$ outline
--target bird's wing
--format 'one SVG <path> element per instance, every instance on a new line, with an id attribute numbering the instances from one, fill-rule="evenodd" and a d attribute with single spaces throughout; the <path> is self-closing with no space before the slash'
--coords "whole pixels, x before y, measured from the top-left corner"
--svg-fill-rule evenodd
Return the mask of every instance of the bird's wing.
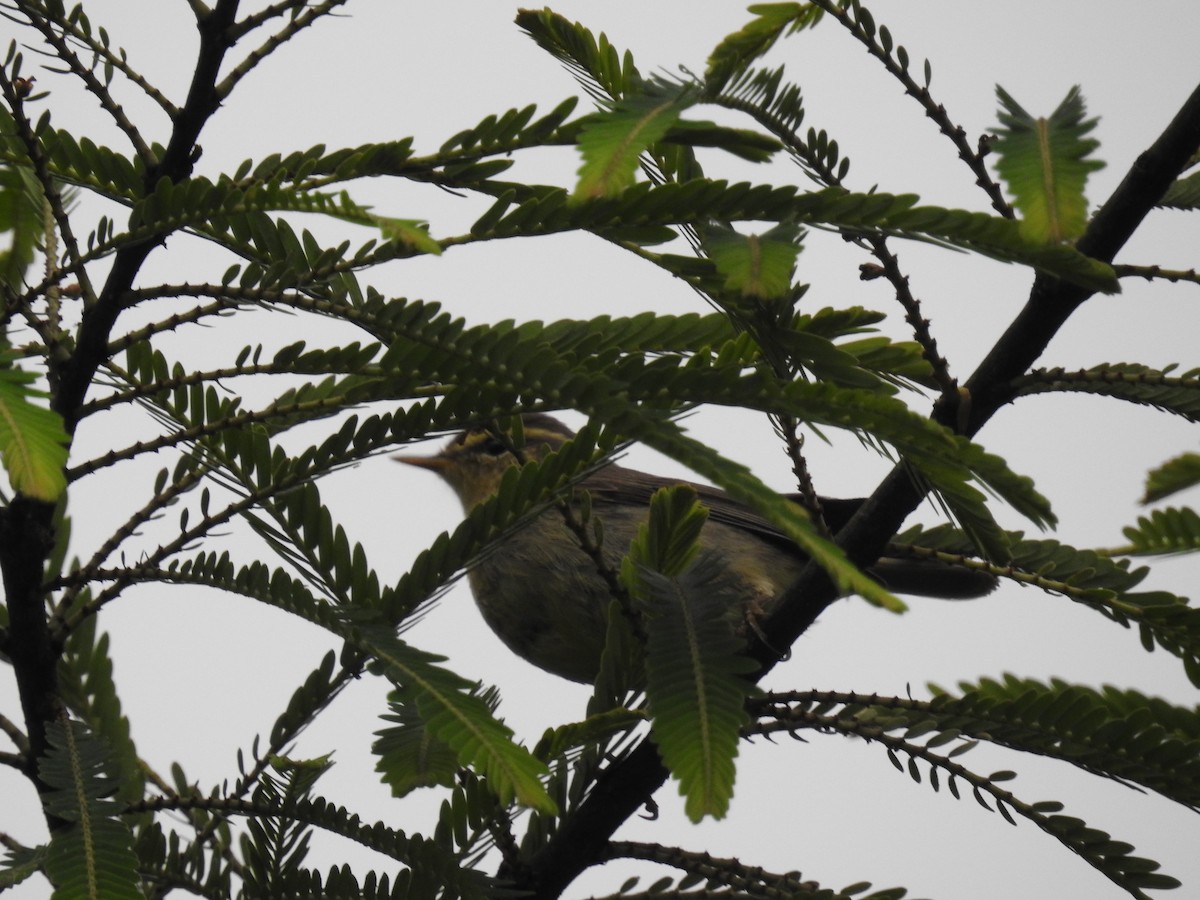
<path id="1" fill-rule="evenodd" d="M 598 513 L 602 516 L 605 504 L 631 504 L 646 506 L 654 492 L 662 487 L 683 484 L 692 486 L 709 511 L 710 520 L 736 527 L 757 536 L 765 542 L 801 556 L 803 552 L 776 527 L 748 507 L 716 488 L 621 468 L 616 472 L 601 471 L 582 483 L 591 494 Z M 949 599 L 968 599 L 985 595 L 995 588 L 998 580 L 988 573 L 948 565 L 938 560 L 882 558 L 868 571 L 890 589 L 897 592 Z M 823 516 L 834 533 L 843 528 L 864 501 L 860 499 L 821 498 Z"/>
<path id="2" fill-rule="evenodd" d="M 663 487 L 686 484 L 696 491 L 700 500 L 709 510 L 710 520 L 742 529 L 768 542 L 796 551 L 796 545 L 774 525 L 744 504 L 730 497 L 718 488 L 694 483 L 684 479 L 670 478 L 613 466 L 584 481 L 582 486 L 588 490 L 595 504 L 622 504 L 647 505 L 654 492 Z M 831 528 L 841 527 L 861 504 L 861 500 L 826 500 L 821 502 L 831 504 L 826 516 Z"/>

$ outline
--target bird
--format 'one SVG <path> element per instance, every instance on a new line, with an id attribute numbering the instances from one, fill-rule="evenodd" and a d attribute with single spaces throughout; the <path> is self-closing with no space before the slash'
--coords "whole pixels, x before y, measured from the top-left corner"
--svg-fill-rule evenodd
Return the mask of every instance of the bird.
<path id="1" fill-rule="evenodd" d="M 548 507 L 503 537 L 467 569 L 467 576 L 477 605 L 488 626 L 515 655 L 552 674 L 581 683 L 595 682 L 607 632 L 607 617 L 613 594 L 596 561 L 567 526 L 560 508 Z M 700 537 L 700 552 L 721 561 L 737 600 L 729 618 L 745 633 L 744 620 L 763 618 L 805 567 L 809 558 L 772 523 L 716 487 L 646 473 L 610 462 L 576 484 L 590 495 L 591 517 L 601 519 L 603 539 L 599 550 L 605 566 L 614 573 L 648 513 L 651 497 L 661 487 L 688 483 L 709 512 Z M 526 413 L 521 416 L 524 445 L 517 448 L 487 427 L 474 427 L 457 434 L 434 456 L 396 455 L 393 460 L 436 473 L 452 488 L 467 513 L 495 494 L 507 469 L 529 460 L 539 460 L 575 436 L 573 430 L 547 413 Z M 988 594 L 997 584 L 994 576 L 928 559 L 882 558 L 867 571 L 891 591 L 947 599 L 970 599 Z M 863 500 L 820 498 L 824 520 L 834 533 L 848 521 Z"/>

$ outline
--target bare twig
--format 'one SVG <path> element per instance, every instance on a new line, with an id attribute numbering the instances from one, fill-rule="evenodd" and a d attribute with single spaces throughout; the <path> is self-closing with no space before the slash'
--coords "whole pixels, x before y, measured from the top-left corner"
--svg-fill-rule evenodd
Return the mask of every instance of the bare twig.
<path id="1" fill-rule="evenodd" d="M 294 37 L 298 33 L 347 2 L 347 0 L 326 0 L 314 6 L 294 2 L 288 3 L 289 7 L 304 7 L 288 23 L 253 50 L 216 86 L 217 95 L 223 99 L 233 90 L 237 83 L 281 45 Z M 234 42 L 249 30 L 242 27 L 246 20 L 231 29 L 231 37 Z"/>
<path id="2" fill-rule="evenodd" d="M 138 157 L 145 167 L 149 168 L 157 162 L 155 155 L 134 124 L 130 121 L 123 108 L 114 98 L 108 88 L 95 74 L 90 66 L 85 65 L 66 40 L 66 23 L 49 19 L 42 12 L 34 13 L 26 9 L 23 11 L 32 25 L 53 49 L 54 53 L 97 99 L 102 107 L 129 141 Z M 80 38 L 76 31 L 70 31 L 71 37 Z M 55 27 L 65 29 L 61 34 Z"/>
<path id="3" fill-rule="evenodd" d="M 939 130 L 951 140 L 958 152 L 959 158 L 965 162 L 975 176 L 976 183 L 988 196 L 994 209 L 1005 218 L 1015 218 L 1015 213 L 1004 197 L 999 185 L 993 181 L 983 160 L 983 155 L 969 141 L 963 128 L 951 120 L 944 106 L 934 101 L 926 85 L 919 85 L 909 73 L 908 68 L 892 56 L 876 38 L 875 31 L 864 28 L 847 4 L 832 0 L 814 0 L 815 4 L 842 24 L 852 36 L 865 46 L 870 54 L 881 62 L 890 74 L 900 82 L 906 93 L 918 101 L 928 117 L 939 126 Z"/>

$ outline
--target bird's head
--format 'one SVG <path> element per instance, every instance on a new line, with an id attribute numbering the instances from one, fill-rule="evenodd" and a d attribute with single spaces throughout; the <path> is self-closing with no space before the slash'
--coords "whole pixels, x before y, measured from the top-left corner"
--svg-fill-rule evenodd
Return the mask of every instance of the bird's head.
<path id="1" fill-rule="evenodd" d="M 498 436 L 493 430 L 483 427 L 468 429 L 454 436 L 435 456 L 400 455 L 392 457 L 397 461 L 429 470 L 438 474 L 454 489 L 467 510 L 475 507 L 495 494 L 507 469 L 526 461 L 538 460 L 560 447 L 575 434 L 561 422 L 547 414 L 531 413 L 522 416 L 523 443 L 517 447 L 512 435 Z"/>

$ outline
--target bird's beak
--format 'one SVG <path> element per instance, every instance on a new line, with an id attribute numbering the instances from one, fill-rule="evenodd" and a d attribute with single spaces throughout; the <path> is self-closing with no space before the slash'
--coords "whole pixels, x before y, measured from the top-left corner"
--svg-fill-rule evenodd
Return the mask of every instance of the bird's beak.
<path id="1" fill-rule="evenodd" d="M 444 471 L 448 465 L 448 460 L 442 456 L 419 456 L 395 455 L 390 458 L 398 462 L 414 466 L 432 471 L 436 473 L 440 473 Z"/>

